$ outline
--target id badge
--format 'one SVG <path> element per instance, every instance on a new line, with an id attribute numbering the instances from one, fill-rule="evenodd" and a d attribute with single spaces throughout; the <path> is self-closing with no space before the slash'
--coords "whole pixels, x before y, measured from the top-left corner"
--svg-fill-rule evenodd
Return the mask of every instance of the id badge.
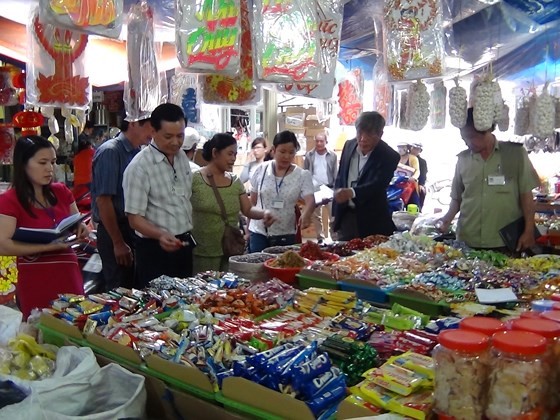
<path id="1" fill-rule="evenodd" d="M 506 184 L 505 176 L 503 175 L 489 175 L 488 178 L 488 185 L 491 186 L 502 186 Z"/>
<path id="2" fill-rule="evenodd" d="M 272 201 L 272 208 L 277 209 L 283 209 L 284 207 L 284 201 L 280 199 L 277 199 Z"/>

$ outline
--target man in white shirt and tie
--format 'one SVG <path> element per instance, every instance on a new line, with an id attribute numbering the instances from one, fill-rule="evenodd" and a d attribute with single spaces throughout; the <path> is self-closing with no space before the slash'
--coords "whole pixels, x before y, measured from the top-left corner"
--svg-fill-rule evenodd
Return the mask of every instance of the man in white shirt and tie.
<path id="1" fill-rule="evenodd" d="M 327 148 L 328 140 L 327 136 L 324 132 L 315 135 L 315 147 L 305 155 L 304 168 L 310 171 L 313 177 L 314 188 L 317 192 L 322 185 L 333 188 L 337 173 L 337 157 L 335 153 Z M 314 222 L 317 238 L 320 241 L 329 236 L 329 224 L 331 213 L 331 203 L 324 205 L 318 205 L 314 213 Z"/>

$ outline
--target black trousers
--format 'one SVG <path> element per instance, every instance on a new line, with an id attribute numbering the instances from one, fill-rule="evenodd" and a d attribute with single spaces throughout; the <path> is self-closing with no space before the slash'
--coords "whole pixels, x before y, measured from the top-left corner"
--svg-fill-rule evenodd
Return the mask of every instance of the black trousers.
<path id="1" fill-rule="evenodd" d="M 348 208 L 343 215 L 342 218 L 339 231 L 337 232 L 338 236 L 337 239 L 341 241 L 349 241 L 355 238 L 359 238 L 360 236 L 358 229 L 357 219 L 357 215 L 355 209 Z"/>
<path id="2" fill-rule="evenodd" d="M 138 238 L 136 245 L 136 253 L 135 266 L 136 270 L 135 283 L 135 287 L 140 289 L 146 287 L 150 281 L 162 275 L 184 278 L 192 276 L 193 260 L 193 248 L 190 246 L 185 246 L 174 252 L 168 252 L 162 249 L 158 240 L 145 238 Z M 181 235 L 176 236 L 181 239 Z"/>
<path id="3" fill-rule="evenodd" d="M 114 253 L 113 242 L 103 224 L 99 223 L 97 230 L 97 248 L 102 261 L 102 272 L 105 283 L 104 290 L 108 291 L 116 287 L 122 286 L 128 288 L 134 287 L 134 264 L 128 267 L 117 264 Z M 133 257 L 135 252 L 135 244 L 137 237 L 134 232 L 129 226 L 127 221 L 122 221 L 118 226 L 124 240 L 133 252 Z"/>

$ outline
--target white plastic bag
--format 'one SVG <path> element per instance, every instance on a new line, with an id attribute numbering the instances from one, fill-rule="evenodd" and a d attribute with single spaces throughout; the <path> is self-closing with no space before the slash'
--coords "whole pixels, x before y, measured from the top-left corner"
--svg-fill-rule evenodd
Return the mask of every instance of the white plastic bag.
<path id="1" fill-rule="evenodd" d="M 7 346 L 8 341 L 16 336 L 19 330 L 22 320 L 22 313 L 6 306 L 0 304 L 0 346 L 4 347 Z"/>

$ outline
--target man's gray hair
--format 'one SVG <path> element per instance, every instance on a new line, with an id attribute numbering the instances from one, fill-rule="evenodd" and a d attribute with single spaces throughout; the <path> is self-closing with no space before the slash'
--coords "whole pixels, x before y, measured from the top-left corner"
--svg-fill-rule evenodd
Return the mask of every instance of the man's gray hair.
<path id="1" fill-rule="evenodd" d="M 363 112 L 357 119 L 355 123 L 355 127 L 357 131 L 362 131 L 368 133 L 372 133 L 380 136 L 385 126 L 385 120 L 383 116 L 379 113 L 375 111 L 370 111 L 368 112 Z"/>

